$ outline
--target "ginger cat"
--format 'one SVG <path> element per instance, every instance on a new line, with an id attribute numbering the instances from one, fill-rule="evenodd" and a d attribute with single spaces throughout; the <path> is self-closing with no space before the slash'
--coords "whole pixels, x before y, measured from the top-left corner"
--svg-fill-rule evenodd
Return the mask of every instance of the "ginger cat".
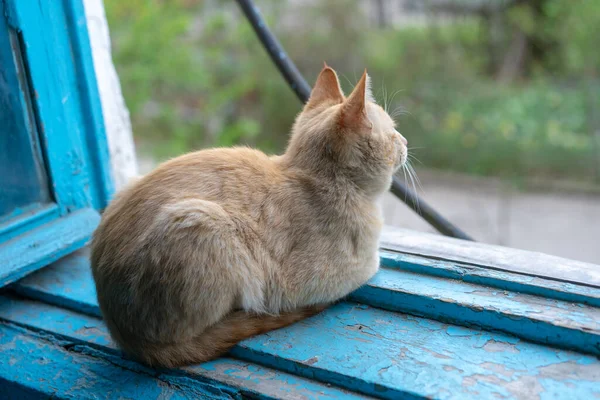
<path id="1" fill-rule="evenodd" d="M 395 130 L 393 120 L 372 100 L 366 71 L 349 97 L 342 93 L 336 73 L 326 65 L 317 80 L 309 101 L 296 119 L 288 147 L 284 155 L 271 157 L 250 148 L 211 149 L 190 153 L 168 161 L 117 195 L 105 212 L 93 239 L 91 261 L 100 307 L 112 337 L 123 350 L 150 365 L 173 367 L 206 361 L 222 355 L 242 339 L 285 326 L 315 314 L 365 283 L 378 269 L 378 244 L 382 223 L 378 200 L 390 187 L 393 172 L 407 160 L 407 141 Z"/>

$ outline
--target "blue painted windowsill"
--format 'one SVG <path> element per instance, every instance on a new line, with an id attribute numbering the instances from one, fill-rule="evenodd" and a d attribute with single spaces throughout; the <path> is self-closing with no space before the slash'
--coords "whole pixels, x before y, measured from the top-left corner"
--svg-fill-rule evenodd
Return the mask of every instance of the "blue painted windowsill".
<path id="1" fill-rule="evenodd" d="M 160 394 L 174 397 L 225 398 L 388 398 L 486 399 L 491 398 L 528 399 L 590 399 L 600 396 L 600 288 L 478 267 L 459 262 L 443 261 L 396 251 L 381 251 L 382 269 L 369 283 L 323 313 L 289 327 L 249 339 L 236 346 L 228 357 L 182 370 L 152 370 L 124 357 L 111 341 L 101 320 L 85 249 L 69 256 L 11 286 L 0 297 L 1 345 L 10 351 L 1 353 L 0 381 L 10 382 L 13 387 L 59 397 L 84 398 L 109 384 L 111 397 L 155 398 Z M 15 379 L 15 370 L 42 380 Z M 51 380 L 57 370 L 64 371 L 62 381 Z M 45 358 L 53 367 L 31 361 Z M 113 375 L 119 377 L 111 384 L 103 381 Z M 86 382 L 74 386 L 75 375 Z"/>

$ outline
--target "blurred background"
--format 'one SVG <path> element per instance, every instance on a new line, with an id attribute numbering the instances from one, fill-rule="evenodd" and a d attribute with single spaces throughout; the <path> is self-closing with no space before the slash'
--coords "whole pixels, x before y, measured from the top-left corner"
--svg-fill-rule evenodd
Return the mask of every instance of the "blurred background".
<path id="1" fill-rule="evenodd" d="M 256 0 L 258 6 L 290 55 L 311 85 L 325 61 L 337 70 L 348 93 L 366 66 L 372 78 L 374 93 L 382 105 L 386 100 L 402 134 L 407 137 L 421 186 L 415 187 L 427 202 L 478 241 L 549 253 L 578 260 L 600 263 L 600 50 L 600 1 L 584 0 Z M 292 121 L 302 106 L 268 58 L 234 0 L 104 0 L 112 41 L 114 61 L 130 113 L 141 172 L 146 172 L 163 159 L 200 148 L 246 144 L 274 154 L 284 151 Z M 392 194 L 385 196 L 384 209 L 386 224 L 429 232 L 434 231 Z"/>

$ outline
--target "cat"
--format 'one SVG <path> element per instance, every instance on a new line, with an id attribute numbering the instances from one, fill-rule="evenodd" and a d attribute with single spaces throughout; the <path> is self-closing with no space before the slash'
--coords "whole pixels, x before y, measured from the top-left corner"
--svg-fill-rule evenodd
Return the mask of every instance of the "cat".
<path id="1" fill-rule="evenodd" d="M 407 140 L 396 131 L 394 120 L 372 99 L 367 70 L 347 99 L 342 92 L 336 72 L 325 64 L 317 79 L 309 100 L 295 121 L 287 149 L 283 155 L 270 157 L 259 151 L 248 148 L 226 148 L 202 150 L 183 155 L 166 162 L 118 194 L 105 211 L 91 243 L 91 265 L 101 311 L 111 335 L 122 350 L 150 366 L 175 367 L 204 362 L 222 355 L 242 339 L 285 326 L 318 313 L 363 284 L 379 270 L 378 243 L 383 221 L 378 199 L 390 188 L 393 173 L 407 161 Z"/>

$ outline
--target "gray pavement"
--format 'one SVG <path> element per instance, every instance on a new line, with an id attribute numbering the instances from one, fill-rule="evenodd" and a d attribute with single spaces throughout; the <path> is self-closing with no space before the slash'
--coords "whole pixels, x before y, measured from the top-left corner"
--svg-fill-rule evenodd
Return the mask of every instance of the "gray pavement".
<path id="1" fill-rule="evenodd" d="M 578 191 L 550 190 L 520 191 L 501 181 L 495 179 L 470 177 L 433 171 L 418 172 L 424 189 L 420 193 L 425 200 L 443 215 L 478 241 L 545 253 L 581 261 L 600 264 L 600 194 Z M 405 205 L 391 194 L 387 194 L 382 202 L 386 224 L 426 232 L 436 232 Z"/>

